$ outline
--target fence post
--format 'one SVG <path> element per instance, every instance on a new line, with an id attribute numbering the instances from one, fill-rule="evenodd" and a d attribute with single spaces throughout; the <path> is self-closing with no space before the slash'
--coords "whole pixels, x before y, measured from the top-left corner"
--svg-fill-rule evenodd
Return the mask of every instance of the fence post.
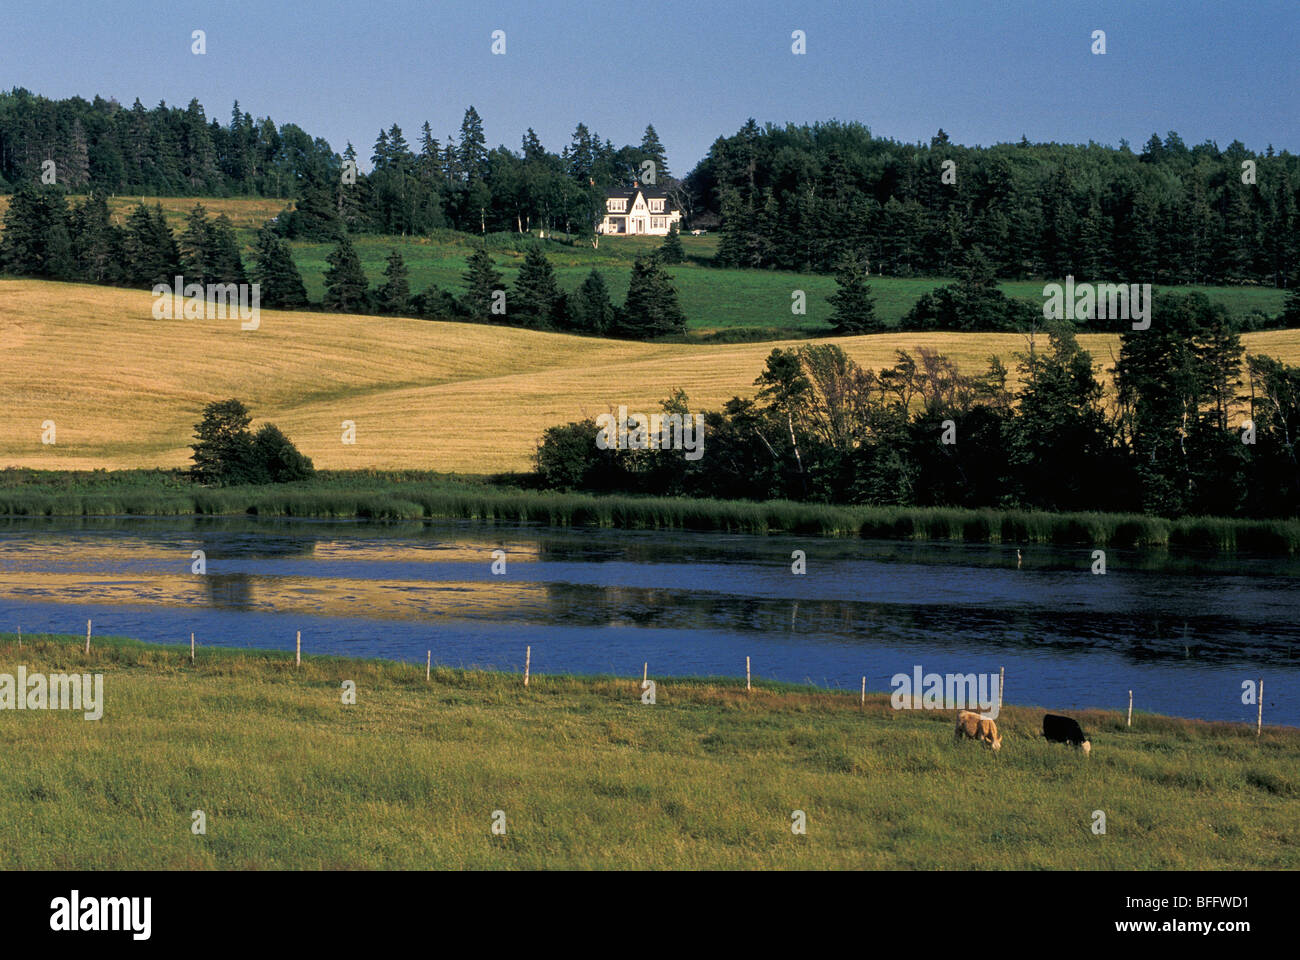
<path id="1" fill-rule="evenodd" d="M 1001 712 L 1003 704 L 1003 695 L 1005 667 L 1000 667 L 999 678 L 998 703 L 999 712 Z"/>
<path id="2" fill-rule="evenodd" d="M 191 664 L 195 663 L 194 662 L 195 656 L 195 639 L 193 631 L 191 634 L 190 655 Z"/>
<path id="3" fill-rule="evenodd" d="M 531 650 L 531 646 L 530 645 L 526 647 L 526 657 L 524 679 L 524 685 L 526 688 L 529 684 Z"/>
<path id="4" fill-rule="evenodd" d="M 751 691 L 750 657 L 746 656 L 746 685 L 747 693 Z"/>
<path id="5" fill-rule="evenodd" d="M 864 675 L 862 678 L 862 684 L 860 705 L 860 709 L 863 710 L 865 709 L 865 694 L 866 678 Z"/>
<path id="6" fill-rule="evenodd" d="M 426 682 L 430 681 L 431 669 L 431 650 L 426 650 Z"/>
<path id="7" fill-rule="evenodd" d="M 300 667 L 301 661 L 301 631 L 296 631 L 296 658 L 295 663 L 296 667 Z"/>
<path id="8" fill-rule="evenodd" d="M 1131 727 L 1133 700 L 1133 692 L 1130 688 L 1129 693 L 1129 699 L 1127 721 L 1127 726 Z"/>
<path id="9" fill-rule="evenodd" d="M 88 656 L 90 651 L 91 631 L 91 620 L 88 618 L 87 625 L 85 653 Z"/>
<path id="10" fill-rule="evenodd" d="M 1257 723 L 1257 737 L 1261 735 L 1262 727 L 1263 689 L 1263 680 L 1261 677 L 1258 682 L 1257 697 L 1258 704 Z"/>

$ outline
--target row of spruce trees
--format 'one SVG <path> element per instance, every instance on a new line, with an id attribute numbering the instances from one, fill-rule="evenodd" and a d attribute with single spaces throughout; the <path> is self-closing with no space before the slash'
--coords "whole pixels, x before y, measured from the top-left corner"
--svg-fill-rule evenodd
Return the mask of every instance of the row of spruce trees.
<path id="1" fill-rule="evenodd" d="M 644 340 L 685 332 L 686 319 L 662 257 L 657 252 L 639 257 L 632 264 L 627 296 L 621 308 L 613 303 L 601 272 L 593 268 L 575 292 L 568 293 L 560 288 L 555 273 L 540 244 L 532 244 L 527 250 L 514 283 L 509 286 L 486 247 L 477 247 L 469 257 L 461 297 L 433 284 L 417 295 L 411 292 L 407 267 L 400 253 L 393 249 L 388 258 L 382 282 L 371 288 L 351 240 L 345 235 L 327 258 L 325 308 L 339 312 L 369 312 L 493 323 L 535 329 Z"/>
<path id="2" fill-rule="evenodd" d="M 259 283 L 261 305 L 273 308 L 307 307 L 307 292 L 287 241 L 268 224 L 258 232 L 250 266 L 244 265 L 234 227 L 226 216 L 211 217 L 198 202 L 187 216 L 179 236 L 168 226 L 160 206 L 135 205 L 121 228 L 113 222 L 105 198 L 96 192 L 70 207 L 61 191 L 27 184 L 12 196 L 0 238 L 0 271 L 20 276 L 144 287 L 171 283 L 178 274 L 187 283 Z M 408 270 L 399 251 L 391 251 L 381 283 L 371 286 L 350 237 L 344 233 L 327 259 L 323 308 L 337 312 L 413 315 L 433 319 L 459 319 L 644 340 L 683 332 L 687 322 L 664 264 L 682 261 L 681 242 L 674 230 L 658 252 L 638 258 L 632 267 L 627 297 L 621 307 L 612 303 L 604 278 L 594 268 L 574 294 L 563 292 L 539 243 L 529 247 L 514 285 L 507 285 L 486 247 L 477 247 L 468 259 L 462 295 L 432 285 L 418 294 L 411 291 Z"/>

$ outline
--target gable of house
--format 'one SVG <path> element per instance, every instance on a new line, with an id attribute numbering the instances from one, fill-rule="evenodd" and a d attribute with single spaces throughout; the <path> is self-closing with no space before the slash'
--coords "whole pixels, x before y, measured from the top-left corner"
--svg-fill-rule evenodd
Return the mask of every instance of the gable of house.
<path id="1" fill-rule="evenodd" d="M 674 223 L 680 223 L 681 211 L 673 205 L 665 190 L 633 183 L 632 189 L 613 189 L 606 193 L 604 217 L 598 228 L 598 232 L 614 235 L 635 234 L 666 235 Z"/>

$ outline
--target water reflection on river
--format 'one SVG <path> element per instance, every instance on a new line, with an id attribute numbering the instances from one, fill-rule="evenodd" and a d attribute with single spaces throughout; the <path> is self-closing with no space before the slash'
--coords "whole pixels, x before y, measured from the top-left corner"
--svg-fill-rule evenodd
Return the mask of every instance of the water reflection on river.
<path id="1" fill-rule="evenodd" d="M 307 651 L 422 661 L 428 648 L 438 664 L 520 669 L 526 644 L 532 646 L 533 671 L 637 675 L 648 660 L 652 675 L 742 675 L 747 654 L 757 676 L 857 690 L 864 674 L 871 690 L 887 690 L 895 672 L 1007 672 L 1007 701 L 1063 708 L 1124 705 L 1131 687 L 1139 708 L 1184 716 L 1253 722 L 1256 707 L 1241 704 L 1242 680 L 1266 677 L 1265 721 L 1300 726 L 1300 563 L 1272 558 L 1212 559 L 1109 550 L 1105 577 L 1091 574 L 1091 549 L 1024 548 L 1024 565 L 1017 569 L 1015 547 L 549 528 L 464 522 L 422 524 L 169 518 L 60 521 L 0 521 L 0 630 L 79 632 L 90 617 L 97 632 L 179 644 L 193 631 L 204 645 L 290 648 L 299 629 Z M 807 552 L 807 574 L 791 573 L 793 550 Z M 191 574 L 194 550 L 206 552 L 206 575 Z M 492 575 L 493 550 L 506 551 L 506 573 Z"/>

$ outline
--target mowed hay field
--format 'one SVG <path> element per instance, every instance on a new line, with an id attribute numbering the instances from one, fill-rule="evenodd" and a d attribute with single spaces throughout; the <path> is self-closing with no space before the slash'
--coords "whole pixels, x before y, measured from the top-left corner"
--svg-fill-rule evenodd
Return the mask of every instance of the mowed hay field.
<path id="1" fill-rule="evenodd" d="M 0 465 L 56 469 L 112 469 L 187 465 L 194 426 L 206 402 L 236 396 L 250 405 L 256 422 L 276 422 L 320 468 L 424 469 L 476 473 L 527 469 L 544 428 L 618 408 L 651 412 L 677 387 L 687 390 L 693 410 L 716 409 L 733 395 L 750 396 L 767 354 L 782 343 L 710 344 L 642 344 L 469 324 L 303 312 L 262 311 L 259 330 L 242 331 L 238 320 L 154 320 L 149 292 L 39 281 L 0 281 L 0 400 L 7 414 L 0 422 Z M 1025 337 L 1011 334 L 904 333 L 830 339 L 867 368 L 893 364 L 896 350 L 928 346 L 949 355 L 970 373 L 984 368 L 991 353 L 1013 366 L 1012 353 L 1026 349 Z M 1245 336 L 1246 348 L 1300 364 L 1300 331 L 1271 331 Z M 1118 337 L 1088 334 L 1079 339 L 1101 365 L 1109 367 Z M 42 444 L 42 423 L 54 420 L 57 443 Z M 356 423 L 356 444 L 341 443 L 344 420 Z"/>
<path id="2" fill-rule="evenodd" d="M 209 216 L 226 215 L 237 230 L 256 230 L 266 221 L 278 215 L 293 204 L 293 200 L 270 198 L 240 197 L 193 197 L 117 196 L 106 198 L 110 213 L 115 223 L 123 226 L 129 213 L 141 202 L 152 209 L 156 204 L 161 207 L 168 225 L 177 233 L 184 228 L 184 220 L 196 203 L 202 204 Z M 10 196 L 0 194 L 0 219 L 8 209 Z M 69 204 L 79 204 L 86 198 L 82 195 L 68 195 Z"/>
<path id="3" fill-rule="evenodd" d="M 1130 730 L 1117 712 L 1076 712 L 1093 741 L 1092 756 L 1039 738 L 1043 709 L 1007 705 L 998 716 L 1001 751 L 953 739 L 953 711 L 893 711 L 885 694 L 872 694 L 861 711 L 857 694 L 769 684 L 760 677 L 749 695 L 742 679 L 658 680 L 655 705 L 640 703 L 640 677 L 570 678 L 545 675 L 535 649 L 530 687 L 515 673 L 436 669 L 426 683 L 424 665 L 309 656 L 295 669 L 292 654 L 199 647 L 193 666 L 186 650 L 97 638 L 88 657 L 77 637 L 0 635 L 0 672 L 103 673 L 103 717 L 92 722 L 69 710 L 8 711 L 0 728 L 0 857 L 9 869 L 370 869 L 1222 869 L 1297 869 L 1300 855 L 1295 839 L 1300 730 L 1200 722 L 1137 714 Z M 195 809 L 206 814 L 206 834 L 190 831 Z M 1091 832 L 1096 809 L 1107 816 L 1104 836 Z M 494 810 L 505 815 L 505 835 L 492 835 Z M 355 683 L 355 704 L 343 704 L 342 683 Z M 806 834 L 791 831 L 796 810 L 806 815 Z"/>

